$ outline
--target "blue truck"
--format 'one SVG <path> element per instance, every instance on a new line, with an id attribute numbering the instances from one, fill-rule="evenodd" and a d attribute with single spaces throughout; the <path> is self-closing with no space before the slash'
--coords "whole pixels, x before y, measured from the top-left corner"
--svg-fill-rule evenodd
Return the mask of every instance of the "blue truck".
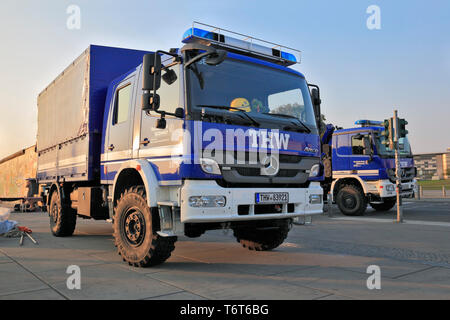
<path id="1" fill-rule="evenodd" d="M 136 267 L 152 266 L 163 262 L 170 256 L 178 236 L 199 237 L 207 230 L 232 229 L 238 242 L 251 250 L 270 250 L 284 242 L 295 218 L 323 213 L 323 191 L 319 182 L 310 180 L 320 174 L 320 139 L 318 129 L 319 104 L 313 102 L 317 92 L 306 81 L 302 74 L 290 67 L 298 62 L 295 50 L 231 32 L 220 28 L 194 23 L 183 36 L 181 48 L 151 52 L 92 45 L 38 96 L 37 178 L 44 191 L 53 235 L 60 237 L 73 235 L 77 218 L 109 221 L 113 223 L 115 245 L 123 260 Z"/>
<path id="2" fill-rule="evenodd" d="M 381 121 L 359 120 L 354 123 L 358 126 L 345 129 L 336 127 L 330 124 L 326 125 L 321 136 L 322 148 L 323 179 L 322 184 L 325 194 L 330 193 L 332 202 L 337 203 L 340 210 L 344 215 L 353 216 L 364 215 L 368 204 L 377 211 L 389 211 L 396 203 L 396 179 L 394 151 L 389 149 L 385 137 L 382 133 L 385 129 Z M 417 189 L 417 182 L 415 178 L 417 174 L 409 141 L 407 136 L 399 139 L 401 175 L 401 198 L 413 197 Z"/>

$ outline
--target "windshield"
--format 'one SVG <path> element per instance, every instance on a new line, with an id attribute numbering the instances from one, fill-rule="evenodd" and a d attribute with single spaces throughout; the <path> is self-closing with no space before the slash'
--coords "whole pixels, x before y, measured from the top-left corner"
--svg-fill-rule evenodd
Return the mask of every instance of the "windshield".
<path id="1" fill-rule="evenodd" d="M 316 127 L 314 114 L 309 91 L 305 79 L 298 75 L 257 64 L 228 58 L 220 64 L 215 66 L 207 65 L 203 59 L 187 68 L 190 85 L 190 98 L 192 107 L 209 106 L 215 106 L 230 107 L 230 110 L 224 112 L 237 112 L 241 110 L 246 112 L 252 117 L 260 115 L 271 118 L 292 117 L 298 119 L 309 127 Z"/>
<path id="2" fill-rule="evenodd" d="M 394 150 L 390 150 L 387 144 L 382 144 L 385 140 L 385 136 L 378 135 L 376 139 L 378 154 L 382 156 L 386 156 L 393 157 L 395 156 L 395 152 Z M 404 138 L 399 138 L 399 145 L 400 155 L 403 156 L 412 156 L 411 149 L 409 142 L 408 137 Z"/>

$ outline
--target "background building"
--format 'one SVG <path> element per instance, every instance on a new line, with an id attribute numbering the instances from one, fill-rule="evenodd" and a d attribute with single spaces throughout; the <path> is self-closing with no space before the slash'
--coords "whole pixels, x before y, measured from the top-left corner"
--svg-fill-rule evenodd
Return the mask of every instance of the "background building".
<path id="1" fill-rule="evenodd" d="M 415 154 L 414 157 L 415 166 L 417 167 L 417 178 L 421 180 L 431 180 L 450 179 L 450 148 L 447 148 L 447 151 L 442 153 L 435 153 Z"/>
<path id="2" fill-rule="evenodd" d="M 35 146 L 31 146 L 5 158 L 0 160 L 0 198 L 6 198 L 23 197 L 27 196 L 27 183 L 26 179 L 36 178 L 37 158 L 37 154 L 35 151 Z"/>

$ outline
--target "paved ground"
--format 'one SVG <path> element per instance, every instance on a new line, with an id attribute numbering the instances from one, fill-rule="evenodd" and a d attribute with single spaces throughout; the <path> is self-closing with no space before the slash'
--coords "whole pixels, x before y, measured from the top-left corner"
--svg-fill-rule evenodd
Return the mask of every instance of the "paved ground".
<path id="1" fill-rule="evenodd" d="M 79 219 L 75 236 L 68 238 L 55 238 L 50 235 L 47 215 L 42 213 L 13 214 L 11 218 L 33 229 L 33 234 L 40 244 L 36 247 L 27 238 L 23 247 L 19 247 L 18 240 L 0 237 L 0 299 L 281 299 L 450 299 L 450 201 L 408 201 L 405 205 L 405 220 L 412 223 L 398 224 L 392 222 L 395 216 L 395 210 L 385 213 L 377 213 L 370 209 L 365 217 L 348 218 L 340 215 L 335 207 L 333 217 L 321 216 L 315 218 L 311 226 L 294 226 L 286 242 L 273 252 L 250 252 L 240 247 L 230 233 L 226 234 L 222 231 L 209 232 L 196 241 L 182 237 L 177 243 L 173 256 L 164 264 L 155 268 L 139 269 L 130 267 L 121 261 L 113 245 L 111 225 L 105 222 L 95 222 Z M 67 277 L 66 270 L 69 265 L 78 265 L 81 269 L 81 290 L 68 290 L 66 283 Z M 381 290 L 367 290 L 366 279 L 371 275 L 366 272 L 368 265 L 378 265 L 381 269 Z"/>

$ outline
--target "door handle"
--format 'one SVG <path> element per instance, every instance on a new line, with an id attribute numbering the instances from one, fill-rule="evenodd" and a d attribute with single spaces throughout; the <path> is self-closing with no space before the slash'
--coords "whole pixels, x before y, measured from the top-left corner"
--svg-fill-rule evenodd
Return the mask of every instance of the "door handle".
<path id="1" fill-rule="evenodd" d="M 114 146 L 112 143 L 108 148 L 109 151 L 113 151 L 115 147 Z"/>
<path id="2" fill-rule="evenodd" d="M 150 142 L 148 138 L 144 138 L 144 140 L 139 143 L 145 146 L 147 146 Z"/>

